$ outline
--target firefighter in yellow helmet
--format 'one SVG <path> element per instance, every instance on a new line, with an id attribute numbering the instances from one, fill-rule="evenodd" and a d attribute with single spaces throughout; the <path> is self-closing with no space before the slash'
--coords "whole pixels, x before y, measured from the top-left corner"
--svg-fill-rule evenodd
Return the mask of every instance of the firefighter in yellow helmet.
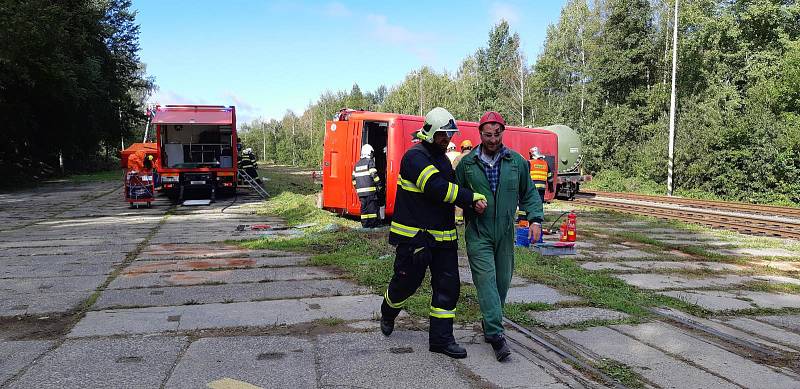
<path id="1" fill-rule="evenodd" d="M 431 273 L 432 298 L 430 305 L 429 350 L 455 358 L 466 358 L 467 351 L 456 343 L 453 333 L 453 322 L 460 290 L 457 248 L 457 235 L 454 220 L 454 205 L 474 209 L 476 213 L 482 213 L 486 206 L 486 197 L 454 184 L 454 170 L 445 153 L 452 136 L 458 132 L 454 117 L 446 110 L 438 107 L 427 113 L 423 127 L 413 135 L 421 141 L 405 152 L 399 168 L 398 185 L 394 213 L 390 228 L 389 243 L 396 246 L 394 273 L 385 294 L 381 309 L 381 331 L 388 336 L 393 332 L 395 319 L 408 300 L 421 284 L 429 266 Z"/>
<path id="2" fill-rule="evenodd" d="M 375 228 L 380 225 L 378 195 L 381 190 L 381 182 L 375 164 L 373 147 L 368 144 L 363 144 L 361 151 L 361 157 L 356 164 L 352 173 L 352 181 L 361 204 L 360 216 L 362 227 L 367 228 Z"/>

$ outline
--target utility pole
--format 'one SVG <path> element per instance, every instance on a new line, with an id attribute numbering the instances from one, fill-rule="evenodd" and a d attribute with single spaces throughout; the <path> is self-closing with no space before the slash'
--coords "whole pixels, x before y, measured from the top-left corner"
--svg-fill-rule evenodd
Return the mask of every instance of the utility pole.
<path id="1" fill-rule="evenodd" d="M 677 57 L 677 39 L 678 17 L 678 0 L 675 0 L 674 13 L 673 40 L 672 76 L 671 89 L 670 117 L 669 124 L 668 167 L 667 190 L 667 196 L 673 196 L 674 147 L 675 125 L 676 95 L 676 79 Z"/>
<path id="2" fill-rule="evenodd" d="M 262 121 L 262 140 L 263 144 L 262 149 L 262 162 L 267 160 L 266 159 L 266 123 Z"/>
<path id="3" fill-rule="evenodd" d="M 418 95 L 419 106 L 418 115 L 421 116 L 423 115 L 423 102 L 422 81 L 422 69 L 421 69 L 417 72 L 418 84 Z"/>
<path id="4" fill-rule="evenodd" d="M 295 120 L 294 113 L 292 113 L 292 135 L 293 143 L 292 152 L 293 162 L 293 166 L 296 166 L 296 145 L 297 147 L 295 132 Z"/>

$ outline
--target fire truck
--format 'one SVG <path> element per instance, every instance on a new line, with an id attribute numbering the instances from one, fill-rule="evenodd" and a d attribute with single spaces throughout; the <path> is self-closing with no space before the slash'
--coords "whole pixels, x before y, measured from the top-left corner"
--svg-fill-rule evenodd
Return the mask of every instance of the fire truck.
<path id="1" fill-rule="evenodd" d="M 416 143 L 411 135 L 423 126 L 424 117 L 419 116 L 352 110 L 341 110 L 332 121 L 326 121 L 322 167 L 322 207 L 335 213 L 354 215 L 360 215 L 360 204 L 351 180 L 351 173 L 355 164 L 359 160 L 361 145 L 370 144 L 374 150 L 375 165 L 381 180 L 385 185 L 386 190 L 382 193 L 386 216 L 392 216 L 397 186 L 397 179 L 403 154 Z M 516 151 L 527 159 L 531 148 L 537 146 L 553 170 L 553 181 L 557 183 L 558 139 L 556 134 L 545 129 L 507 126 L 503 136 L 504 145 Z M 468 139 L 477 146 L 480 142 L 477 122 L 457 121 L 459 133 L 452 138 L 452 142 L 459 146 L 461 142 Z M 554 188 L 548 187 L 545 194 L 545 201 L 551 201 L 555 197 Z"/>
<path id="2" fill-rule="evenodd" d="M 236 119 L 235 106 L 197 105 L 168 105 L 155 107 L 152 123 L 155 127 L 156 141 L 160 156 L 158 166 L 162 188 L 169 198 L 180 201 L 191 193 L 201 193 L 210 197 L 213 202 L 219 191 L 235 192 L 237 183 L 237 153 Z"/>

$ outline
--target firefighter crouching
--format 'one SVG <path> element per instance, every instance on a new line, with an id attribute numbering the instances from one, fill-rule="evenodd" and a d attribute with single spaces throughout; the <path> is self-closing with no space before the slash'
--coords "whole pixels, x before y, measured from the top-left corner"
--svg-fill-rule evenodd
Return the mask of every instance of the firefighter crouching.
<path id="1" fill-rule="evenodd" d="M 352 183 L 355 188 L 361 204 L 361 223 L 363 228 L 375 228 L 380 225 L 378 192 L 379 193 L 381 189 L 381 183 L 375 164 L 373 157 L 374 151 L 372 145 L 364 144 L 361 150 L 361 157 L 356 164 L 352 173 Z"/>
<path id="2" fill-rule="evenodd" d="M 538 147 L 532 147 L 530 150 L 530 176 L 541 198 L 543 204 L 545 201 L 545 197 L 546 187 L 552 180 L 553 175 L 548 163 L 545 159 L 543 155 L 539 153 Z"/>
<path id="3" fill-rule="evenodd" d="M 454 205 L 470 208 L 481 214 L 486 206 L 486 197 L 454 184 L 454 171 L 445 151 L 451 138 L 458 130 L 453 116 L 443 108 L 436 107 L 426 115 L 424 126 L 414 136 L 422 141 L 406 152 L 401 161 L 393 219 L 390 228 L 389 243 L 396 246 L 394 273 L 384 297 L 382 305 L 381 331 L 388 337 L 393 331 L 395 319 L 404 305 L 422 283 L 428 267 L 431 271 L 432 300 L 430 305 L 429 350 L 455 358 L 465 358 L 467 354 L 465 349 L 456 343 L 453 333 L 453 321 L 460 290 L 457 250 L 457 236 L 454 219 Z"/>

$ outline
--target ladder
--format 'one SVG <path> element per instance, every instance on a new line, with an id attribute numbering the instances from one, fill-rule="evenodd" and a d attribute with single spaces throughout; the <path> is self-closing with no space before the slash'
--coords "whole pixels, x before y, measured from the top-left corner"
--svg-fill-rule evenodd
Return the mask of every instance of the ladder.
<path id="1" fill-rule="evenodd" d="M 239 177 L 251 187 L 262 199 L 266 200 L 270 196 L 267 192 L 257 181 L 242 169 L 238 169 L 238 173 Z"/>

